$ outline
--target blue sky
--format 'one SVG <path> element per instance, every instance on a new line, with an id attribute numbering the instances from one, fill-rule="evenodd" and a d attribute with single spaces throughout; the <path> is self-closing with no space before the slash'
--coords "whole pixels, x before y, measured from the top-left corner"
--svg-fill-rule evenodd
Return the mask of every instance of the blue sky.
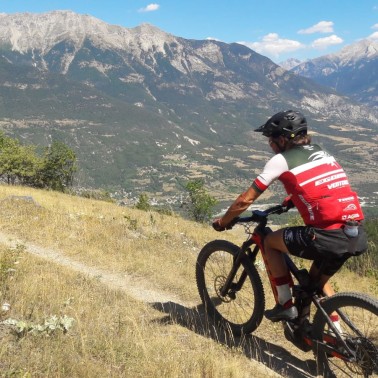
<path id="1" fill-rule="evenodd" d="M 169 33 L 189 39 L 201 39 L 212 38 L 229 43 L 234 42 L 242 43 L 278 63 L 292 57 L 302 60 L 309 59 L 334 52 L 361 39 L 378 37 L 378 0 L 216 0 L 155 0 L 151 1 L 137 0 L 0 0 L 0 12 L 6 13 L 27 12 L 39 13 L 54 10 L 71 10 L 78 13 L 91 15 L 109 23 L 131 28 L 145 22 L 152 24 Z"/>

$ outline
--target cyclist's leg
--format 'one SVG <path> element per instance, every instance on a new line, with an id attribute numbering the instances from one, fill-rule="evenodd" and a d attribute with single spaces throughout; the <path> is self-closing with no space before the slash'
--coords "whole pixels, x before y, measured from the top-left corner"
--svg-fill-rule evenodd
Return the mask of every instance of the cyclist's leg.
<path id="1" fill-rule="evenodd" d="M 334 295 L 335 293 L 332 287 L 329 282 L 330 278 L 336 274 L 347 260 L 352 256 L 348 253 L 337 255 L 330 253 L 328 259 L 323 258 L 321 259 L 315 259 L 310 269 L 309 274 L 313 281 L 319 281 L 319 288 L 321 288 L 324 294 L 328 296 Z"/>
<path id="2" fill-rule="evenodd" d="M 265 239 L 264 246 L 268 268 L 274 279 L 274 283 L 278 294 L 278 303 L 285 308 L 289 308 L 293 307 L 290 286 L 292 283 L 291 276 L 284 258 L 283 253 L 288 253 L 306 259 L 313 260 L 318 256 L 312 251 L 307 251 L 312 242 L 314 236 L 311 228 L 304 226 L 300 226 L 298 227 L 290 227 L 278 230 L 267 235 Z"/>
<path id="3" fill-rule="evenodd" d="M 269 320 L 276 321 L 286 319 L 286 320 L 296 318 L 298 314 L 296 308 L 293 304 L 291 291 L 292 279 L 286 263 L 284 257 L 283 253 L 289 253 L 283 239 L 283 228 L 267 235 L 264 241 L 264 257 L 271 277 L 272 283 L 275 289 L 277 305 L 273 309 L 265 311 L 265 315 Z"/>
<path id="4" fill-rule="evenodd" d="M 324 294 L 329 297 L 335 294 L 335 292 L 329 281 L 332 276 L 340 269 L 345 262 L 351 255 L 349 253 L 329 259 L 320 261 L 321 260 L 315 260 L 312 265 L 310 271 L 310 275 L 314 280 L 318 280 L 319 284 L 319 288 L 321 288 Z M 333 312 L 329 315 L 334 324 L 337 329 L 342 332 L 337 312 Z"/>
<path id="5" fill-rule="evenodd" d="M 316 262 L 313 262 L 310 269 L 309 273 L 312 281 L 314 282 L 314 281 L 318 280 L 319 284 L 319 286 L 322 290 L 325 295 L 330 296 L 334 295 L 335 293 L 329 281 L 332 276 L 327 275 L 323 274 L 319 277 L 320 270 L 317 266 Z"/>
<path id="6" fill-rule="evenodd" d="M 280 229 L 267 235 L 264 241 L 264 253 L 266 257 L 268 266 L 273 277 L 283 277 L 288 275 L 289 271 L 284 258 L 283 253 L 288 253 L 288 250 L 284 242 L 283 237 L 283 229 Z"/>

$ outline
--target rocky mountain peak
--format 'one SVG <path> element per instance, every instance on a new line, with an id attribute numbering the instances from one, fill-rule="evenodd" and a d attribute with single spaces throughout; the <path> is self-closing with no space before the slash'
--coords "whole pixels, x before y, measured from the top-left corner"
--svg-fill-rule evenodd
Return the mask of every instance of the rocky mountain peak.
<path id="1" fill-rule="evenodd" d="M 0 41 L 11 45 L 12 50 L 24 53 L 29 50 L 36 49 L 44 51 L 65 39 L 70 39 L 77 43 L 84 39 L 90 31 L 106 27 L 106 24 L 90 16 L 76 14 L 70 11 L 54 11 L 52 12 L 38 14 L 28 13 L 4 14 L 1 16 L 0 35 Z"/>
<path id="2" fill-rule="evenodd" d="M 341 65 L 353 64 L 358 61 L 374 58 L 378 56 L 378 41 L 371 39 L 365 39 L 345 47 L 337 53 L 331 55 L 329 58 L 338 59 Z"/>
<path id="3" fill-rule="evenodd" d="M 279 63 L 280 66 L 287 70 L 289 70 L 293 68 L 302 63 L 302 61 L 298 59 L 292 58 L 291 58 L 287 60 Z"/>
<path id="4" fill-rule="evenodd" d="M 338 52 L 313 59 L 300 64 L 290 70 L 295 73 L 309 78 L 319 83 L 333 88 L 337 91 L 353 98 L 357 101 L 376 107 L 378 102 L 376 83 L 377 82 L 376 71 L 378 59 L 378 39 L 371 38 L 367 38 L 350 45 L 346 46 Z"/>
<path id="5" fill-rule="evenodd" d="M 60 10 L 39 14 L 28 13 L 0 14 L 1 23 L 0 26 L 0 43 L 10 45 L 12 50 L 22 53 L 36 49 L 42 51 L 42 53 L 47 52 L 54 46 L 60 42 L 69 40 L 73 42 L 78 49 L 85 39 L 89 39 L 98 47 L 104 47 L 124 50 L 137 44 L 142 50 L 148 51 L 153 49 L 163 51 L 164 43 L 175 40 L 175 37 L 149 24 L 143 24 L 137 27 L 129 29 L 124 27 L 108 24 L 92 16 L 83 14 L 78 14 L 71 11 L 64 11 Z"/>
<path id="6" fill-rule="evenodd" d="M 364 60 L 369 60 L 378 57 L 378 40 L 374 39 L 363 39 L 353 44 L 346 46 L 338 52 L 320 57 L 312 60 L 314 62 L 322 61 L 326 60 L 334 62 L 341 66 L 344 66 L 356 63 L 356 62 Z"/>
<path id="7" fill-rule="evenodd" d="M 164 53 L 164 44 L 176 41 L 176 37 L 163 31 L 160 29 L 148 23 L 144 23 L 132 29 L 125 29 L 129 31 L 131 40 L 127 41 L 128 45 L 133 45 L 137 44 L 140 49 L 144 51 L 150 51 L 154 50 L 159 52 Z"/>

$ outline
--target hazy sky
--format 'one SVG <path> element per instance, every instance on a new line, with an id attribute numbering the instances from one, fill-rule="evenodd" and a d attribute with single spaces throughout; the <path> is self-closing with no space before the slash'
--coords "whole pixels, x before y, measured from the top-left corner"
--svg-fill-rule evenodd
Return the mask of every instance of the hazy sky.
<path id="1" fill-rule="evenodd" d="M 211 38 L 227 42 L 237 42 L 242 43 L 277 62 L 293 57 L 303 60 L 335 52 L 345 46 L 365 38 L 378 38 L 378 0 L 223 0 L 158 0 L 151 2 L 140 0 L 0 0 L 0 13 L 28 12 L 39 13 L 55 10 L 71 10 L 78 13 L 91 15 L 109 23 L 131 28 L 145 22 L 152 24 L 169 33 L 189 39 L 202 39 Z"/>

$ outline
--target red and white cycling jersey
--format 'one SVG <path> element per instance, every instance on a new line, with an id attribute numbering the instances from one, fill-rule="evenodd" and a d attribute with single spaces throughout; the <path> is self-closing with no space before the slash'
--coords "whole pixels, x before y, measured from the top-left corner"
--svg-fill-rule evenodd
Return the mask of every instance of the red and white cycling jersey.
<path id="1" fill-rule="evenodd" d="M 254 181 L 252 185 L 257 191 L 262 192 L 276 179 L 282 182 L 286 190 L 302 217 L 306 225 L 329 229 L 341 227 L 348 219 L 361 220 L 365 219 L 356 193 L 352 191 L 347 176 L 342 168 L 335 159 L 317 145 L 302 145 L 276 155 L 268 161 L 262 172 Z"/>

